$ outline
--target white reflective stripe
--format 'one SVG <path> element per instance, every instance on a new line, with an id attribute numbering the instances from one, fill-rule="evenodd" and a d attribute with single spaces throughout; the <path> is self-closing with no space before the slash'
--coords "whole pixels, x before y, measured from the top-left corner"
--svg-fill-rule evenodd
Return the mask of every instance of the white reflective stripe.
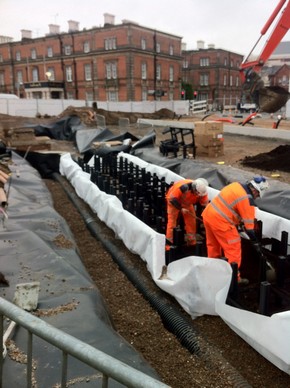
<path id="1" fill-rule="evenodd" d="M 243 222 L 247 222 L 241 218 L 241 217 L 232 207 L 243 200 L 251 198 L 249 194 L 245 195 L 247 196 L 242 196 L 238 198 L 234 201 L 232 203 L 228 204 L 220 194 L 218 194 L 217 198 L 221 200 L 221 201 L 230 212 L 239 220 L 243 220 Z M 235 225 L 235 224 L 219 207 L 212 202 L 213 203 L 211 203 L 217 212 L 222 216 L 229 222 L 233 225 Z"/>
<path id="2" fill-rule="evenodd" d="M 223 212 L 212 202 L 211 203 L 211 204 L 216 211 L 224 218 L 230 223 L 233 225 L 235 225 L 231 219 Z"/>
<path id="3" fill-rule="evenodd" d="M 241 239 L 239 236 L 238 238 L 230 240 L 228 240 L 228 243 L 231 244 L 235 243 L 240 241 Z"/>
<path id="4" fill-rule="evenodd" d="M 212 202 L 211 203 L 211 204 L 216 211 L 231 224 L 235 226 L 235 224 L 221 209 Z M 219 198 L 219 195 L 218 196 Z"/>
<path id="5" fill-rule="evenodd" d="M 242 196 L 238 198 L 229 205 L 232 206 L 233 206 L 245 199 L 249 199 L 251 197 L 248 193 L 246 196 Z"/>

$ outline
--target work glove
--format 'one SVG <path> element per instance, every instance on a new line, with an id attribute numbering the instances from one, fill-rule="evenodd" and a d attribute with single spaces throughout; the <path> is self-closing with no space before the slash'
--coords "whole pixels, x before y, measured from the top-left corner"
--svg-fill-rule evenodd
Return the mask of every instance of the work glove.
<path id="1" fill-rule="evenodd" d="M 262 248 L 260 243 L 256 241 L 257 242 L 253 242 L 252 245 L 255 251 L 260 255 L 262 254 Z"/>

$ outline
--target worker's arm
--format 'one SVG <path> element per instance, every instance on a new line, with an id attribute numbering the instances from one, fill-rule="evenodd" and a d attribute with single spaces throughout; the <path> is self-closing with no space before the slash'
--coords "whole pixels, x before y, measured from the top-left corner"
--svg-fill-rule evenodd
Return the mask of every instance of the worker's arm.
<path id="1" fill-rule="evenodd" d="M 169 203 L 175 207 L 176 209 L 181 210 L 181 205 L 178 199 L 174 197 L 170 199 L 169 202 Z"/>
<path id="2" fill-rule="evenodd" d="M 251 242 L 252 246 L 257 253 L 260 254 L 262 253 L 262 248 L 261 244 L 258 240 L 255 232 L 254 229 L 246 229 L 245 227 L 245 232 L 246 232 Z"/>

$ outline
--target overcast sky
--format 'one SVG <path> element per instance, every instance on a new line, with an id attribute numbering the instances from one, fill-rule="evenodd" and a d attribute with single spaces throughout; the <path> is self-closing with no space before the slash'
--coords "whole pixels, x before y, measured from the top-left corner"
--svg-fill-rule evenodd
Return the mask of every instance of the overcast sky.
<path id="1" fill-rule="evenodd" d="M 95 26 L 104 26 L 104 13 L 109 13 L 115 15 L 115 24 L 119 24 L 125 19 L 131 20 L 143 26 L 170 33 L 182 37 L 187 49 L 197 49 L 197 40 L 203 40 L 206 46 L 213 43 L 217 47 L 244 55 L 249 53 L 259 38 L 261 30 L 279 2 L 279 0 L 135 0 L 49 0 L 45 1 L 37 0 L 0 0 L 0 35 L 13 37 L 15 42 L 21 40 L 21 29 L 31 30 L 33 38 L 44 36 L 49 32 L 48 24 L 58 24 L 62 33 L 68 31 L 68 20 L 78 21 L 80 29 L 89 29 Z M 265 43 L 266 35 L 260 42 L 255 52 L 259 53 Z M 290 40 L 290 36 L 288 32 L 283 40 Z"/>

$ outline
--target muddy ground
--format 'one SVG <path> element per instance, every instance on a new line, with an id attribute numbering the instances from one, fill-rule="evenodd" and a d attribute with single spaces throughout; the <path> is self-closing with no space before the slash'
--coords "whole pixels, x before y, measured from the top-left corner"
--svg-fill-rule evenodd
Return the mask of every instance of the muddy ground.
<path id="1" fill-rule="evenodd" d="M 210 387 L 215 388 L 251 386 L 257 388 L 271 387 L 282 388 L 290 386 L 290 377 L 267 361 L 254 350 L 230 329 L 219 317 L 211 316 L 200 317 L 192 322 L 202 345 L 207 348 L 207 355 L 200 355 L 192 354 L 184 348 L 171 332 L 165 328 L 161 319 L 158 314 L 140 294 L 126 277 L 100 242 L 91 236 L 78 212 L 64 193 L 59 184 L 52 180 L 44 180 L 53 198 L 56 210 L 65 218 L 72 231 L 79 249 L 81 257 L 91 277 L 95 281 L 107 304 L 117 331 L 142 354 L 160 375 L 163 381 L 174 388 L 195 387 Z M 263 173 L 268 176 L 275 172 L 280 174 L 279 179 L 290 184 L 290 170 L 284 171 L 279 163 L 280 156 L 284 150 L 285 142 L 276 140 L 255 139 L 242 136 L 225 135 L 225 154 L 218 158 L 198 157 L 199 159 L 217 162 L 222 161 L 227 165 Z M 127 251 L 119 240 L 118 241 L 120 252 L 124 252 L 128 261 L 146 277 L 147 286 L 155 293 L 156 288 L 145 265 L 139 257 Z M 259 160 L 267 156 L 261 154 L 266 154 L 270 157 L 271 152 L 276 154 L 274 159 L 269 164 L 269 169 L 265 169 L 266 163 L 258 164 Z M 113 234 L 102 222 L 98 221 L 108 239 L 115 240 Z M 255 165 L 245 166 L 242 161 L 246 159 L 256 158 Z M 288 151 L 281 158 L 286 166 L 290 156 Z M 11 119 L 11 125 L 22 125 L 23 120 L 16 121 Z M 282 127 L 290 130 L 290 122 L 284 121 Z M 265 120 L 264 125 L 271 127 L 273 120 Z M 157 142 L 163 138 L 163 134 L 157 133 Z M 9 121 L 6 117 L 2 120 L 7 127 Z M 41 123 L 43 119 L 34 119 Z"/>

